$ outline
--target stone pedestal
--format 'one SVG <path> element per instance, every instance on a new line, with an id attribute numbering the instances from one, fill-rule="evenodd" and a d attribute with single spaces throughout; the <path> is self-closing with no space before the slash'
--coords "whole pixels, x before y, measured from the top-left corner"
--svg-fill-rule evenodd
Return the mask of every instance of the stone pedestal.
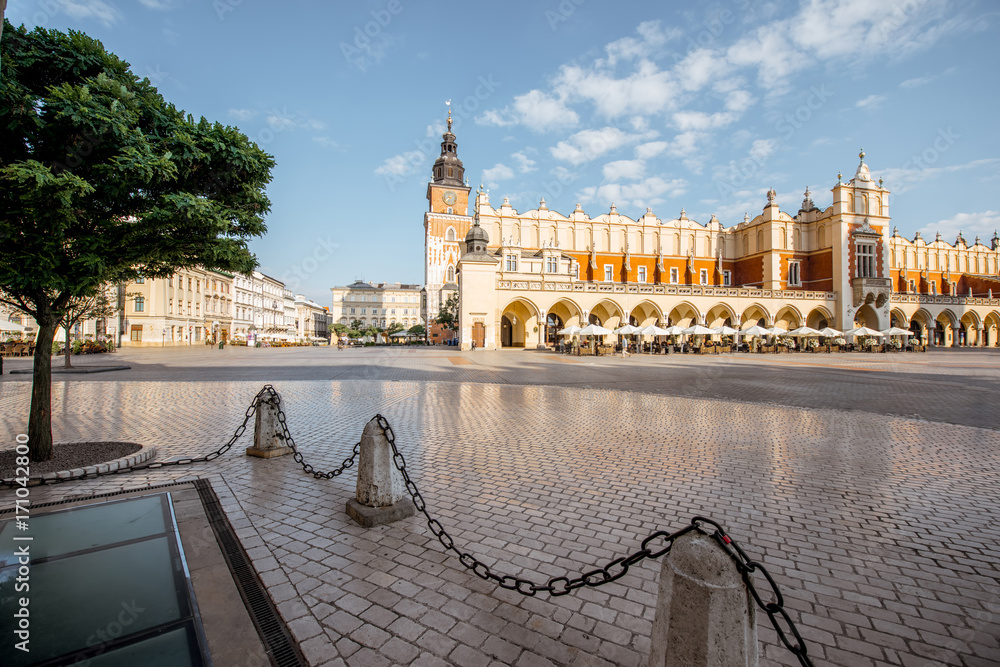
<path id="1" fill-rule="evenodd" d="M 756 667 L 758 663 L 758 647 L 756 627 L 756 607 L 732 559 L 711 537 L 695 531 L 679 537 L 674 543 L 661 568 L 657 605 L 651 640 L 649 667 Z"/>
<path id="2" fill-rule="evenodd" d="M 414 515 L 416 510 L 408 494 L 401 474 L 394 464 L 392 450 L 384 433 L 376 420 L 372 419 L 365 427 L 360 443 L 356 497 L 347 502 L 346 511 L 356 522 L 365 527 L 370 527 L 387 524 Z"/>
<path id="3" fill-rule="evenodd" d="M 260 400 L 255 416 L 254 441 L 253 446 L 246 449 L 246 455 L 264 458 L 272 458 L 281 456 L 292 452 L 291 448 L 285 444 L 284 435 L 278 420 L 278 412 L 279 404 L 276 397 L 268 395 Z"/>

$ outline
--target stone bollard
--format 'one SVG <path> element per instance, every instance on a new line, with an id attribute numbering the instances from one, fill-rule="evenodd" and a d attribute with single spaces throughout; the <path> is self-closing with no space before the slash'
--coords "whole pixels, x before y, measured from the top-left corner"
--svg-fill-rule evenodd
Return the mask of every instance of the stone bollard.
<path id="1" fill-rule="evenodd" d="M 384 433 L 374 417 L 365 427 L 360 442 L 356 497 L 347 502 L 346 511 L 361 526 L 372 527 L 397 521 L 415 515 L 415 507 L 408 494 L 401 474 L 394 464 L 392 450 Z"/>
<path id="2" fill-rule="evenodd" d="M 693 531 L 676 539 L 661 568 L 657 605 L 652 632 L 649 667 L 755 667 L 759 664 L 755 604 L 732 559 L 711 536 Z"/>
<path id="3" fill-rule="evenodd" d="M 261 399 L 256 410 L 254 433 L 254 445 L 246 449 L 246 455 L 264 458 L 273 458 L 290 453 L 292 449 L 285 444 L 284 436 L 278 418 L 279 401 L 276 396 L 269 394 Z"/>

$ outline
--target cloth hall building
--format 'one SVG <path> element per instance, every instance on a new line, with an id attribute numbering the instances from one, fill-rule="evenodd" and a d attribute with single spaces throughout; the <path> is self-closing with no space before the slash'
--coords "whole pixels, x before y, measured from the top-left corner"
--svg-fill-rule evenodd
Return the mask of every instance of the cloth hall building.
<path id="1" fill-rule="evenodd" d="M 496 207 L 482 187 L 471 196 L 450 122 L 426 192 L 429 205 L 424 217 L 426 317 L 433 320 L 450 291 L 459 292 L 459 335 L 461 348 L 538 347 L 553 346 L 562 327 L 597 323 L 611 330 L 625 324 L 729 326 L 743 330 L 753 325 L 849 329 L 862 325 L 881 330 L 894 326 L 909 329 L 921 342 L 941 346 L 997 346 L 1000 330 L 1000 239 L 966 241 L 961 235 L 954 241 L 903 238 L 891 224 L 887 188 L 872 179 L 862 151 L 854 177 L 845 183 L 840 176 L 832 189 L 832 205 L 821 211 L 813 204 L 808 188 L 795 214 L 781 209 L 776 192 L 769 191 L 761 213 L 728 226 L 714 216 L 705 224 L 689 219 L 682 208 L 677 218 L 664 220 L 649 210 L 635 220 L 618 212 L 613 204 L 608 212 L 591 218 L 579 205 L 568 215 L 547 209 L 544 198 L 535 209 L 519 212 L 505 199 Z"/>

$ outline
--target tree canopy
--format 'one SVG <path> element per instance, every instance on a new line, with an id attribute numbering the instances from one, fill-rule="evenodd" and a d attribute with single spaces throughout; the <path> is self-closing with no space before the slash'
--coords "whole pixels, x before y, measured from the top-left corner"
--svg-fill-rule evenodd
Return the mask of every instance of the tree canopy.
<path id="1" fill-rule="evenodd" d="M 50 359 L 41 359 L 49 350 L 56 325 L 73 299 L 93 297 L 104 285 L 173 274 L 178 268 L 198 266 L 237 273 L 249 273 L 258 263 L 248 248 L 247 239 L 266 233 L 264 218 L 270 207 L 264 191 L 275 161 L 236 128 L 192 117 L 166 102 L 149 80 L 134 76 L 127 64 L 84 33 L 14 27 L 5 20 L 0 53 L 0 299 L 32 315 L 39 324 L 29 437 L 46 439 L 36 423 L 36 404 L 48 399 L 38 393 L 42 370 L 49 386 Z"/>

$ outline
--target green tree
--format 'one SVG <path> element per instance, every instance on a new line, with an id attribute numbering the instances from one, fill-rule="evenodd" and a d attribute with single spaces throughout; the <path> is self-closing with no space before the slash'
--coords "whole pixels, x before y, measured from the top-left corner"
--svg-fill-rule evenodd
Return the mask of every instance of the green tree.
<path id="1" fill-rule="evenodd" d="M 386 330 L 386 335 L 391 335 L 398 332 L 403 331 L 405 327 L 401 324 L 397 322 L 392 322 Z"/>
<path id="2" fill-rule="evenodd" d="M 419 324 L 413 326 L 408 329 L 408 333 L 418 336 L 424 336 L 426 332 L 425 326 Z"/>
<path id="3" fill-rule="evenodd" d="M 350 328 L 354 330 L 359 331 L 363 329 L 365 325 L 363 324 L 361 320 L 355 319 L 351 321 Z"/>
<path id="4" fill-rule="evenodd" d="M 457 292 L 453 292 L 444 303 L 435 321 L 438 324 L 452 330 L 457 330 L 458 326 L 458 296 Z"/>
<path id="5" fill-rule="evenodd" d="M 124 62 L 82 32 L 16 28 L 5 22 L 0 43 L 0 200 L 0 286 L 6 302 L 32 315 L 38 324 L 28 434 L 32 461 L 51 459 L 51 349 L 55 330 L 74 300 L 92 297 L 105 285 L 170 275 L 180 268 L 197 266 L 247 274 L 258 264 L 246 245 L 249 238 L 265 234 L 264 216 L 270 208 L 264 190 L 275 161 L 233 127 L 194 118 L 166 102 L 147 79 L 138 79 Z"/>
<path id="6" fill-rule="evenodd" d="M 338 323 L 334 323 L 329 326 L 330 332 L 335 334 L 339 337 L 346 334 L 349 329 L 346 325 Z"/>
<path id="7" fill-rule="evenodd" d="M 65 332 L 64 368 L 71 368 L 71 328 L 79 322 L 91 319 L 101 319 L 110 317 L 116 313 L 116 299 L 111 298 L 106 287 L 93 294 L 88 296 L 77 297 L 70 300 L 66 307 L 64 316 L 56 325 L 63 327 Z"/>

